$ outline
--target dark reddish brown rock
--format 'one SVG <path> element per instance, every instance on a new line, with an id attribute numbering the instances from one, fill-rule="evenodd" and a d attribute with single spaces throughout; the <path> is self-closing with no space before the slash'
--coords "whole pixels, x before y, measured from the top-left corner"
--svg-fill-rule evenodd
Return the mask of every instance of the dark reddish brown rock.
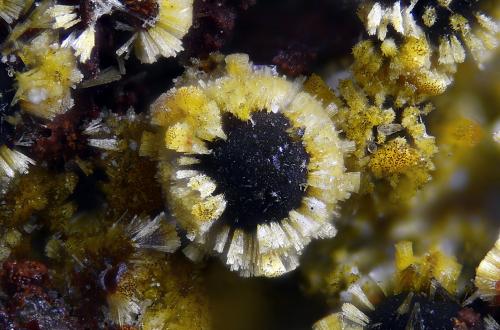
<path id="1" fill-rule="evenodd" d="M 293 44 L 283 50 L 280 50 L 277 55 L 273 58 L 273 62 L 278 68 L 281 72 L 289 76 L 294 77 L 301 75 L 307 74 L 311 73 L 311 66 L 317 57 L 317 53 L 314 49 L 303 44 Z"/>
<path id="2" fill-rule="evenodd" d="M 482 316 L 471 308 L 463 308 L 458 312 L 458 316 L 453 320 L 453 326 L 455 330 L 479 330 L 483 328 Z"/>
<path id="3" fill-rule="evenodd" d="M 92 155 L 96 150 L 89 147 L 87 142 L 88 138 L 83 132 L 85 122 L 92 120 L 99 114 L 100 110 L 93 102 L 93 98 L 83 92 L 74 97 L 76 106 L 70 110 L 62 114 L 56 116 L 52 121 L 34 128 L 35 133 L 33 139 L 32 154 L 37 162 L 46 161 L 50 167 L 57 168 L 63 168 L 64 165 L 77 157 L 84 159 Z"/>
<path id="4" fill-rule="evenodd" d="M 147 20 L 154 21 L 157 16 L 159 12 L 159 8 L 157 0 L 123 0 L 123 2 L 127 8 L 142 19 Z"/>
<path id="5" fill-rule="evenodd" d="M 2 278 L 2 284 L 6 292 L 12 294 L 18 292 L 22 292 L 29 289 L 32 286 L 45 286 L 48 280 L 48 268 L 43 264 L 36 261 L 7 261 L 3 263 Z"/>
<path id="6" fill-rule="evenodd" d="M 187 57 L 206 57 L 211 52 L 221 50 L 232 37 L 238 17 L 245 11 L 255 4 L 256 0 L 242 0 L 238 1 L 224 0 L 195 0 L 193 10 L 193 24 L 188 34 L 183 38 L 183 42 Z"/>
<path id="7" fill-rule="evenodd" d="M 3 264 L 1 276 L 2 285 L 7 296 L 0 298 L 0 329 L 13 330 L 46 330 L 57 329 L 61 330 L 84 329 L 70 314 L 70 310 L 60 295 L 55 291 L 50 288 L 50 281 L 47 267 L 43 264 L 37 261 L 29 261 L 7 261 Z"/>

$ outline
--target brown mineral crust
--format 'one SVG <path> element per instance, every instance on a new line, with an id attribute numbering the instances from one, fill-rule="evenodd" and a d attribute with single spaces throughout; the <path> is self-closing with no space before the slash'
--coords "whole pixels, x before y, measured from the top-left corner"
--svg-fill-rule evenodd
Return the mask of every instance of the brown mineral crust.
<path id="1" fill-rule="evenodd" d="M 76 157 L 85 158 L 91 155 L 95 151 L 88 147 L 87 138 L 83 133 L 82 128 L 83 120 L 95 118 L 99 114 L 99 109 L 94 105 L 92 100 L 85 100 L 83 94 L 79 97 L 75 97 L 75 104 L 80 105 L 68 111 L 55 117 L 52 121 L 46 124 L 44 129 L 40 131 L 40 137 L 35 139 L 32 148 L 32 152 L 36 161 L 47 161 L 49 166 L 58 168 Z"/>
<path id="2" fill-rule="evenodd" d="M 126 113 L 130 108 L 136 109 L 138 113 L 141 112 L 147 108 L 144 104 L 144 98 L 148 98 L 150 91 L 144 83 L 143 79 L 138 79 L 138 81 L 131 81 L 123 84 L 119 83 L 113 90 L 113 100 L 114 105 L 113 110 L 115 113 L 122 114 Z"/>
<path id="3" fill-rule="evenodd" d="M 12 294 L 30 289 L 31 286 L 42 287 L 48 283 L 48 268 L 43 264 L 36 261 L 8 261 L 10 260 L 4 262 L 1 276 L 2 278 L 2 284 L 4 289 L 7 293 Z"/>
<path id="4" fill-rule="evenodd" d="M 187 57 L 206 57 L 209 53 L 220 50 L 224 47 L 228 40 L 232 38 L 235 25 L 239 15 L 255 4 L 255 0 L 242 0 L 238 1 L 224 0 L 195 0 L 193 10 L 193 25 L 189 32 L 183 39 L 184 46 Z"/>
<path id="5" fill-rule="evenodd" d="M 58 287 L 68 286 L 66 282 L 69 279 L 71 294 L 67 294 L 66 298 L 68 304 L 72 306 L 72 315 L 77 319 L 79 324 L 84 324 L 86 329 L 100 329 L 105 322 L 105 317 L 103 313 L 103 308 L 106 304 L 105 299 L 105 291 L 99 286 L 99 275 L 98 266 L 91 268 L 86 266 L 80 269 L 74 268 L 67 273 L 67 277 L 61 278 Z M 106 325 L 103 329 L 110 330 L 118 330 L 114 326 Z"/>
<path id="6" fill-rule="evenodd" d="M 293 44 L 285 49 L 279 51 L 277 55 L 272 60 L 274 64 L 276 64 L 281 72 L 289 76 L 294 77 L 305 74 L 309 74 L 311 71 L 311 64 L 316 60 L 317 56 L 317 51 L 303 44 Z"/>
<path id="7" fill-rule="evenodd" d="M 82 27 L 84 28 L 88 26 L 92 19 L 94 7 L 93 1 L 91 0 L 80 0 L 79 3 L 81 22 Z"/>
<path id="8" fill-rule="evenodd" d="M 362 25 L 356 17 L 356 5 L 353 1 L 349 2 L 321 0 L 313 1 L 291 0 L 287 1 L 260 1 L 243 15 L 239 17 L 234 32 L 235 36 L 227 47 L 229 52 L 241 52 L 248 53 L 255 63 L 274 63 L 282 73 L 295 75 L 306 74 L 321 65 L 332 60 L 345 57 L 351 50 L 357 40 L 362 29 Z"/>
<path id="9" fill-rule="evenodd" d="M 22 261 L 11 260 L 4 262 L 1 274 L 2 287 L 8 296 L 0 298 L 0 329 L 7 329 L 48 330 L 55 329 L 67 330 L 74 329 L 84 329 L 69 313 L 69 308 L 56 292 L 50 289 L 51 285 L 46 266 L 40 262 L 30 260 Z"/>
<path id="10" fill-rule="evenodd" d="M 482 316 L 471 308 L 463 308 L 458 312 L 458 316 L 453 321 L 453 326 L 455 330 L 478 330 L 483 329 Z"/>
<path id="11" fill-rule="evenodd" d="M 130 11 L 134 13 L 134 16 L 138 15 L 141 19 L 148 20 L 154 20 L 157 16 L 159 12 L 159 8 L 158 4 L 156 0 L 123 0 L 123 2 Z"/>
<path id="12" fill-rule="evenodd" d="M 178 63 L 170 59 L 161 59 L 156 63 L 145 66 L 141 65 L 136 58 L 132 56 L 126 63 L 127 67 L 127 73 L 125 77 L 118 81 L 88 89 L 99 108 L 106 108 L 117 114 L 126 114 L 131 108 L 136 113 L 147 113 L 152 102 L 167 89 L 172 88 L 172 80 L 183 72 L 183 67 Z"/>
<path id="13" fill-rule="evenodd" d="M 66 162 L 75 156 L 81 154 L 87 144 L 86 139 L 79 128 L 79 119 L 80 115 L 75 110 L 71 110 L 66 113 L 59 115 L 51 122 L 47 124 L 48 136 L 36 140 L 33 148 L 37 159 L 46 160 L 55 163 L 62 163 Z"/>
<path id="14" fill-rule="evenodd" d="M 117 31 L 115 28 L 116 21 L 110 16 L 104 16 L 99 19 L 95 25 L 95 45 L 88 60 L 83 63 L 79 63 L 79 68 L 84 76 L 84 80 L 95 78 L 101 71 L 110 67 L 116 67 L 116 50 L 128 40 L 131 36 L 129 32 Z"/>
<path id="15" fill-rule="evenodd" d="M 99 49 L 98 47 L 95 47 L 92 52 L 90 58 L 87 62 L 79 64 L 79 68 L 83 75 L 87 79 L 96 77 L 100 71 L 99 67 L 100 65 L 98 53 Z"/>

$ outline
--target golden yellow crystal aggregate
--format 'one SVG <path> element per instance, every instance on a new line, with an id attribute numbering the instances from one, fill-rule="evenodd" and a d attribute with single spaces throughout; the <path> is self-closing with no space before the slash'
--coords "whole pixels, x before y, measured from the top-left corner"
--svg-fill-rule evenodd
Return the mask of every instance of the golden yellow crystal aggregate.
<path id="1" fill-rule="evenodd" d="M 23 45 L 18 54 L 21 59 L 28 69 L 26 72 L 16 72 L 17 90 L 13 102 L 18 102 L 22 110 L 35 116 L 46 119 L 51 119 L 58 114 L 63 113 L 72 107 L 74 103 L 71 93 L 72 89 L 82 80 L 83 76 L 77 67 L 76 58 L 70 49 L 64 48 L 59 45 L 54 34 L 50 32 L 44 32 L 32 40 L 27 44 Z"/>
<path id="2" fill-rule="evenodd" d="M 451 83 L 450 75 L 438 71 L 432 66 L 431 55 L 431 47 L 425 38 L 412 37 L 405 40 L 403 44 L 398 47 L 394 45 L 390 47 L 386 45 L 379 49 L 373 40 L 364 40 L 355 45 L 353 49 L 354 62 L 352 68 L 353 75 L 358 83 L 369 96 L 378 99 L 390 96 L 395 99 L 394 103 L 400 107 L 406 104 L 417 104 L 428 97 L 442 94 Z"/>
<path id="3" fill-rule="evenodd" d="M 301 84 L 276 75 L 269 67 L 253 67 L 246 55 L 237 54 L 225 57 L 226 67 L 222 75 L 178 86 L 161 96 L 152 106 L 152 123 L 159 129 L 156 134 L 150 133 L 144 134 L 141 149 L 144 154 L 156 157 L 160 160 L 160 177 L 167 195 L 167 201 L 179 223 L 187 232 L 187 237 L 195 243 L 187 249 L 186 253 L 195 259 L 200 255 L 200 247 L 221 255 L 232 270 L 237 270 L 243 275 L 277 276 L 293 269 L 298 265 L 298 255 L 311 239 L 317 237 L 333 237 L 336 229 L 329 222 L 339 201 L 348 198 L 351 192 L 357 189 L 358 177 L 357 173 L 346 173 L 343 164 L 343 154 L 348 146 L 340 140 L 323 106 L 308 93 L 301 91 Z M 243 122 L 250 120 L 253 113 L 259 111 L 283 113 L 295 128 L 304 128 L 303 144 L 310 157 L 307 191 L 300 208 L 290 212 L 289 217 L 280 224 L 260 225 L 256 232 L 250 233 L 240 229 L 234 230 L 216 223 L 227 205 L 223 194 L 214 194 L 217 185 L 211 178 L 188 168 L 192 164 L 199 162 L 190 155 L 211 153 L 205 143 L 219 139 L 227 139 L 222 127 L 222 115 L 228 112 Z"/>
<path id="4" fill-rule="evenodd" d="M 374 192 L 375 187 L 382 189 L 384 181 L 388 186 L 391 200 L 407 200 L 415 194 L 431 177 L 430 172 L 435 168 L 432 159 L 437 150 L 434 138 L 428 134 L 425 126 L 420 119 L 432 110 L 431 104 L 415 106 L 398 104 L 397 98 L 394 102 L 385 103 L 391 99 L 390 94 L 386 95 L 383 91 L 373 98 L 353 80 L 345 80 L 340 82 L 337 93 L 333 92 L 318 76 L 313 75 L 305 83 L 305 89 L 317 95 L 328 107 L 332 119 L 335 124 L 343 133 L 347 139 L 354 142 L 352 155 L 347 161 L 348 168 L 362 173 L 360 193 Z"/>

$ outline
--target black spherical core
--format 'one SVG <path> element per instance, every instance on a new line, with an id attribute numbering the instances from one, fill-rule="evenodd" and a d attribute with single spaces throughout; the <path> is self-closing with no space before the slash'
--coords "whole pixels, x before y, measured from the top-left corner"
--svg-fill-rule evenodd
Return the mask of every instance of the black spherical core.
<path id="1" fill-rule="evenodd" d="M 260 111 L 253 114 L 250 121 L 243 121 L 230 114 L 226 114 L 223 119 L 223 127 L 227 140 L 218 139 L 208 144 L 212 154 L 199 156 L 200 162 L 195 168 L 212 178 L 217 184 L 216 193 L 223 193 L 228 204 L 222 216 L 223 221 L 233 227 L 251 230 L 260 224 L 280 221 L 288 216 L 289 211 L 300 206 L 306 188 L 309 156 L 301 140 L 301 131 L 293 128 L 289 121 L 283 114 L 264 111 Z"/>
<path id="2" fill-rule="evenodd" d="M 368 314 L 370 318 L 370 327 L 377 329 L 381 329 L 392 330 L 413 328 L 417 329 L 450 330 L 454 330 L 454 319 L 456 318 L 461 307 L 458 303 L 450 298 L 443 296 L 438 299 L 430 299 L 427 295 L 416 293 L 410 301 L 406 301 L 408 304 L 406 308 L 401 308 L 409 293 L 404 293 L 388 297 L 379 303 L 374 311 Z"/>

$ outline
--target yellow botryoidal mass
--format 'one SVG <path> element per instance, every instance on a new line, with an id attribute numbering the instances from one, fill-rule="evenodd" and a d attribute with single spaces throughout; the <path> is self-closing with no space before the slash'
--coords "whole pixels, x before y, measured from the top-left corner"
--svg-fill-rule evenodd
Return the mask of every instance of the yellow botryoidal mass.
<path id="1" fill-rule="evenodd" d="M 389 305 L 388 316 L 393 313 L 411 324 L 412 319 L 411 315 L 415 312 L 419 313 L 417 305 L 433 301 L 435 292 L 443 289 L 451 295 L 456 295 L 457 285 L 462 266 L 453 257 L 447 256 L 438 249 L 434 249 L 421 256 L 414 256 L 411 242 L 404 241 L 396 244 L 395 269 L 393 273 L 387 271 L 383 269 L 374 269 L 368 276 L 364 276 L 358 281 L 350 286 L 343 295 L 347 301 L 341 306 L 341 312 L 331 314 L 314 324 L 313 329 L 318 330 L 328 330 L 369 329 L 376 324 L 384 328 L 384 324 L 377 324 L 381 321 L 390 323 L 385 325 L 388 329 L 392 325 L 393 319 L 380 320 L 380 316 Z M 384 300 L 392 301 L 392 304 L 384 306 Z M 425 318 L 432 318 L 432 314 L 421 316 Z M 453 324 L 450 318 L 448 326 Z M 373 321 L 370 316 L 378 319 Z M 461 306 L 456 304 L 458 310 Z M 399 305 L 394 306 L 398 301 Z M 449 300 L 454 304 L 453 300 Z M 437 302 L 434 306 L 438 306 Z"/>
<path id="2" fill-rule="evenodd" d="M 32 115 L 46 119 L 51 119 L 58 114 L 63 113 L 72 107 L 74 103 L 73 99 L 71 95 L 71 90 L 82 80 L 83 76 L 77 67 L 76 59 L 71 50 L 67 48 L 62 48 L 57 42 L 55 35 L 49 32 L 44 32 L 32 40 L 27 44 L 23 45 L 19 51 L 18 55 L 26 66 L 27 70 L 15 74 L 17 89 L 13 102 L 18 102 L 22 110 Z"/>
<path id="3" fill-rule="evenodd" d="M 298 256 L 312 238 L 334 237 L 336 230 L 330 222 L 339 202 L 349 197 L 351 192 L 357 190 L 359 174 L 345 172 L 343 157 L 350 145 L 339 139 L 335 128 L 322 104 L 311 95 L 303 91 L 301 83 L 278 76 L 271 68 L 253 66 L 246 55 L 237 54 L 225 57 L 225 69 L 217 76 L 195 75 L 198 79 L 179 79 L 182 83 L 160 97 L 152 106 L 152 123 L 156 128 L 156 133 L 146 133 L 143 137 L 141 153 L 160 159 L 159 176 L 166 194 L 168 205 L 179 224 L 187 233 L 187 238 L 193 242 L 184 252 L 191 258 L 197 259 L 207 252 L 221 255 L 225 263 L 233 270 L 245 276 L 277 276 L 298 267 Z M 253 168 L 267 168 L 254 175 Z M 276 141 L 267 140 L 261 136 L 274 136 Z M 270 208 L 276 213 L 264 213 Z M 249 154 L 242 143 L 251 149 Z M 259 215 L 247 217 L 252 212 Z M 247 204 L 256 206 L 245 209 Z"/>
<path id="4" fill-rule="evenodd" d="M 409 146 L 404 138 L 395 138 L 376 151 L 374 153 L 370 160 L 368 166 L 376 178 L 388 177 L 404 173 L 416 166 L 419 160 L 417 152 Z"/>
<path id="5" fill-rule="evenodd" d="M 376 41 L 364 40 L 355 45 L 353 49 L 354 62 L 352 68 L 353 75 L 358 83 L 371 98 L 383 98 L 389 95 L 395 98 L 395 104 L 402 106 L 409 104 L 417 104 L 430 96 L 441 95 L 452 82 L 451 78 L 445 73 L 438 72 L 432 65 L 431 58 L 431 47 L 425 37 L 411 37 L 404 40 L 402 44 L 398 46 L 388 41 L 384 41 L 379 47 Z"/>
<path id="6" fill-rule="evenodd" d="M 396 102 L 386 102 L 391 99 L 380 93 L 374 100 L 352 80 L 341 81 L 338 90 L 338 95 L 334 93 L 319 76 L 313 75 L 305 83 L 305 89 L 318 96 L 328 107 L 332 119 L 336 126 L 341 130 L 347 139 L 354 142 L 354 150 L 347 163 L 349 169 L 362 172 L 362 176 L 360 193 L 372 192 L 382 182 L 388 183 L 391 192 L 390 197 L 394 200 L 409 199 L 420 188 L 431 179 L 431 171 L 435 168 L 432 159 L 437 150 L 435 139 L 427 134 L 425 126 L 421 119 L 432 110 L 431 104 L 416 106 L 400 106 Z"/>
<path id="7" fill-rule="evenodd" d="M 475 284 L 478 290 L 479 296 L 484 300 L 489 301 L 496 306 L 500 305 L 500 234 L 494 247 L 489 251 L 476 270 Z"/>

